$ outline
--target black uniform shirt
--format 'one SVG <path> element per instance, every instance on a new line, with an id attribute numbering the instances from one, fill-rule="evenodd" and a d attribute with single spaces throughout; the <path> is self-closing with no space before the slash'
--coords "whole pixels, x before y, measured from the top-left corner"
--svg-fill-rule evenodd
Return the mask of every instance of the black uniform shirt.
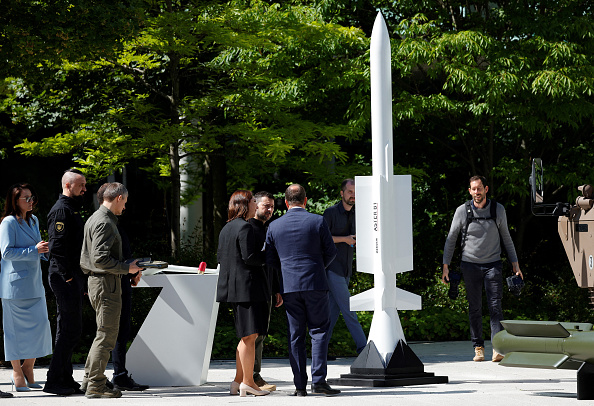
<path id="1" fill-rule="evenodd" d="M 263 222 L 255 218 L 252 218 L 247 221 L 253 226 L 256 243 L 256 248 L 265 251 L 265 247 L 267 227 Z M 266 264 L 263 267 L 267 282 L 267 286 L 270 296 L 274 295 L 280 291 L 279 284 L 279 279 L 278 274 L 275 268 Z"/>
<path id="2" fill-rule="evenodd" d="M 49 273 L 58 272 L 66 281 L 76 276 L 83 278 L 83 274 L 80 268 L 80 257 L 84 234 L 84 222 L 79 212 L 80 208 L 80 204 L 73 198 L 60 194 L 59 198 L 50 211 L 48 217 L 49 250 L 50 260 Z"/>
<path id="3" fill-rule="evenodd" d="M 330 229 L 332 236 L 344 236 L 355 235 L 355 210 L 354 205 L 350 211 L 346 211 L 341 201 L 325 210 L 323 216 Z M 354 253 L 354 248 L 345 242 L 335 244 L 337 249 L 337 254 L 335 260 L 328 266 L 327 270 L 342 276 L 351 278 L 352 273 L 352 269 Z"/>

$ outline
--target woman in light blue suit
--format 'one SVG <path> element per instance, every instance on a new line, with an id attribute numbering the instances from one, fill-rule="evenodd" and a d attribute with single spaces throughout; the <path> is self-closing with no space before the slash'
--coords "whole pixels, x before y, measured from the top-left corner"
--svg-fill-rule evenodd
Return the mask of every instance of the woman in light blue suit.
<path id="1" fill-rule="evenodd" d="M 31 213 L 38 200 L 30 184 L 15 184 L 9 189 L 5 203 L 5 210 L 0 225 L 0 250 L 1 256 L 0 267 L 0 297 L 2 301 L 5 359 L 11 362 L 13 369 L 12 380 L 18 391 L 27 391 L 31 388 L 41 388 L 34 380 L 33 370 L 35 359 L 52 353 L 51 332 L 48 317 L 40 263 L 40 258 L 46 259 L 44 254 L 48 252 L 48 243 L 41 240 L 38 218 Z"/>

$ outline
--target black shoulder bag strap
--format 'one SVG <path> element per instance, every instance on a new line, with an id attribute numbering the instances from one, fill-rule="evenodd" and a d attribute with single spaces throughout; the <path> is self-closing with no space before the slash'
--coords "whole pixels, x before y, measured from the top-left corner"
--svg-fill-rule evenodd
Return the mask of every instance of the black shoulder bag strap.
<path id="1" fill-rule="evenodd" d="M 466 242 L 468 230 L 468 228 L 470 224 L 474 219 L 474 215 L 471 204 L 471 200 L 469 200 L 465 202 L 465 208 L 467 216 L 466 217 L 466 223 L 464 228 L 462 232 L 461 241 L 461 253 L 463 252 Z"/>
<path id="2" fill-rule="evenodd" d="M 465 209 L 467 214 L 465 227 L 462 233 L 461 248 L 462 252 L 465 246 L 469 225 L 476 219 L 480 219 L 475 217 L 472 208 L 472 202 L 473 201 L 469 200 L 465 202 Z M 492 219 L 495 223 L 499 232 L 499 227 L 497 221 L 497 204 L 494 200 L 490 200 L 490 218 L 479 218 L 487 220 Z"/>

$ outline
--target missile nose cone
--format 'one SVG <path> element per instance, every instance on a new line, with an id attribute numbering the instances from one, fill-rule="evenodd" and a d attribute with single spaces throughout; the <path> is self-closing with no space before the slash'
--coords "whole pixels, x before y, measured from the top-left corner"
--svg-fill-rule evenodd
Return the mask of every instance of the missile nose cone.
<path id="1" fill-rule="evenodd" d="M 373 55 L 374 52 L 381 52 L 381 48 L 387 46 L 389 49 L 389 37 L 387 27 L 383 16 L 381 12 L 378 12 L 374 24 L 371 37 L 371 41 L 370 50 Z"/>
<path id="2" fill-rule="evenodd" d="M 391 70 L 391 52 L 389 34 L 381 11 L 376 18 L 371 38 L 370 51 L 371 110 L 372 144 L 372 170 L 374 175 L 382 176 L 386 179 L 393 174 L 392 129 L 392 93 Z"/>

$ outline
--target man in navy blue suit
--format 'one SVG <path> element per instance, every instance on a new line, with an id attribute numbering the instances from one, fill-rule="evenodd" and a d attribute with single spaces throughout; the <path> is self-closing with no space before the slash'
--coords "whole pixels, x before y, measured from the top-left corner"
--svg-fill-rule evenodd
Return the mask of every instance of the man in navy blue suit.
<path id="1" fill-rule="evenodd" d="M 332 261 L 336 255 L 336 249 L 329 228 L 322 216 L 310 213 L 305 210 L 307 200 L 305 190 L 301 185 L 293 184 L 285 191 L 285 200 L 288 210 L 286 214 L 270 224 L 267 232 L 266 245 L 266 253 L 267 263 L 281 270 L 281 292 L 288 319 L 289 358 L 294 377 L 295 396 L 307 396 L 306 388 L 307 382 L 305 336 L 307 326 L 311 338 L 312 346 L 312 358 L 311 367 L 312 383 L 311 394 L 335 395 L 341 392 L 332 388 L 326 383 L 328 341 L 329 343 L 328 329 L 330 324 L 328 294 L 328 282 L 325 269 Z"/>

